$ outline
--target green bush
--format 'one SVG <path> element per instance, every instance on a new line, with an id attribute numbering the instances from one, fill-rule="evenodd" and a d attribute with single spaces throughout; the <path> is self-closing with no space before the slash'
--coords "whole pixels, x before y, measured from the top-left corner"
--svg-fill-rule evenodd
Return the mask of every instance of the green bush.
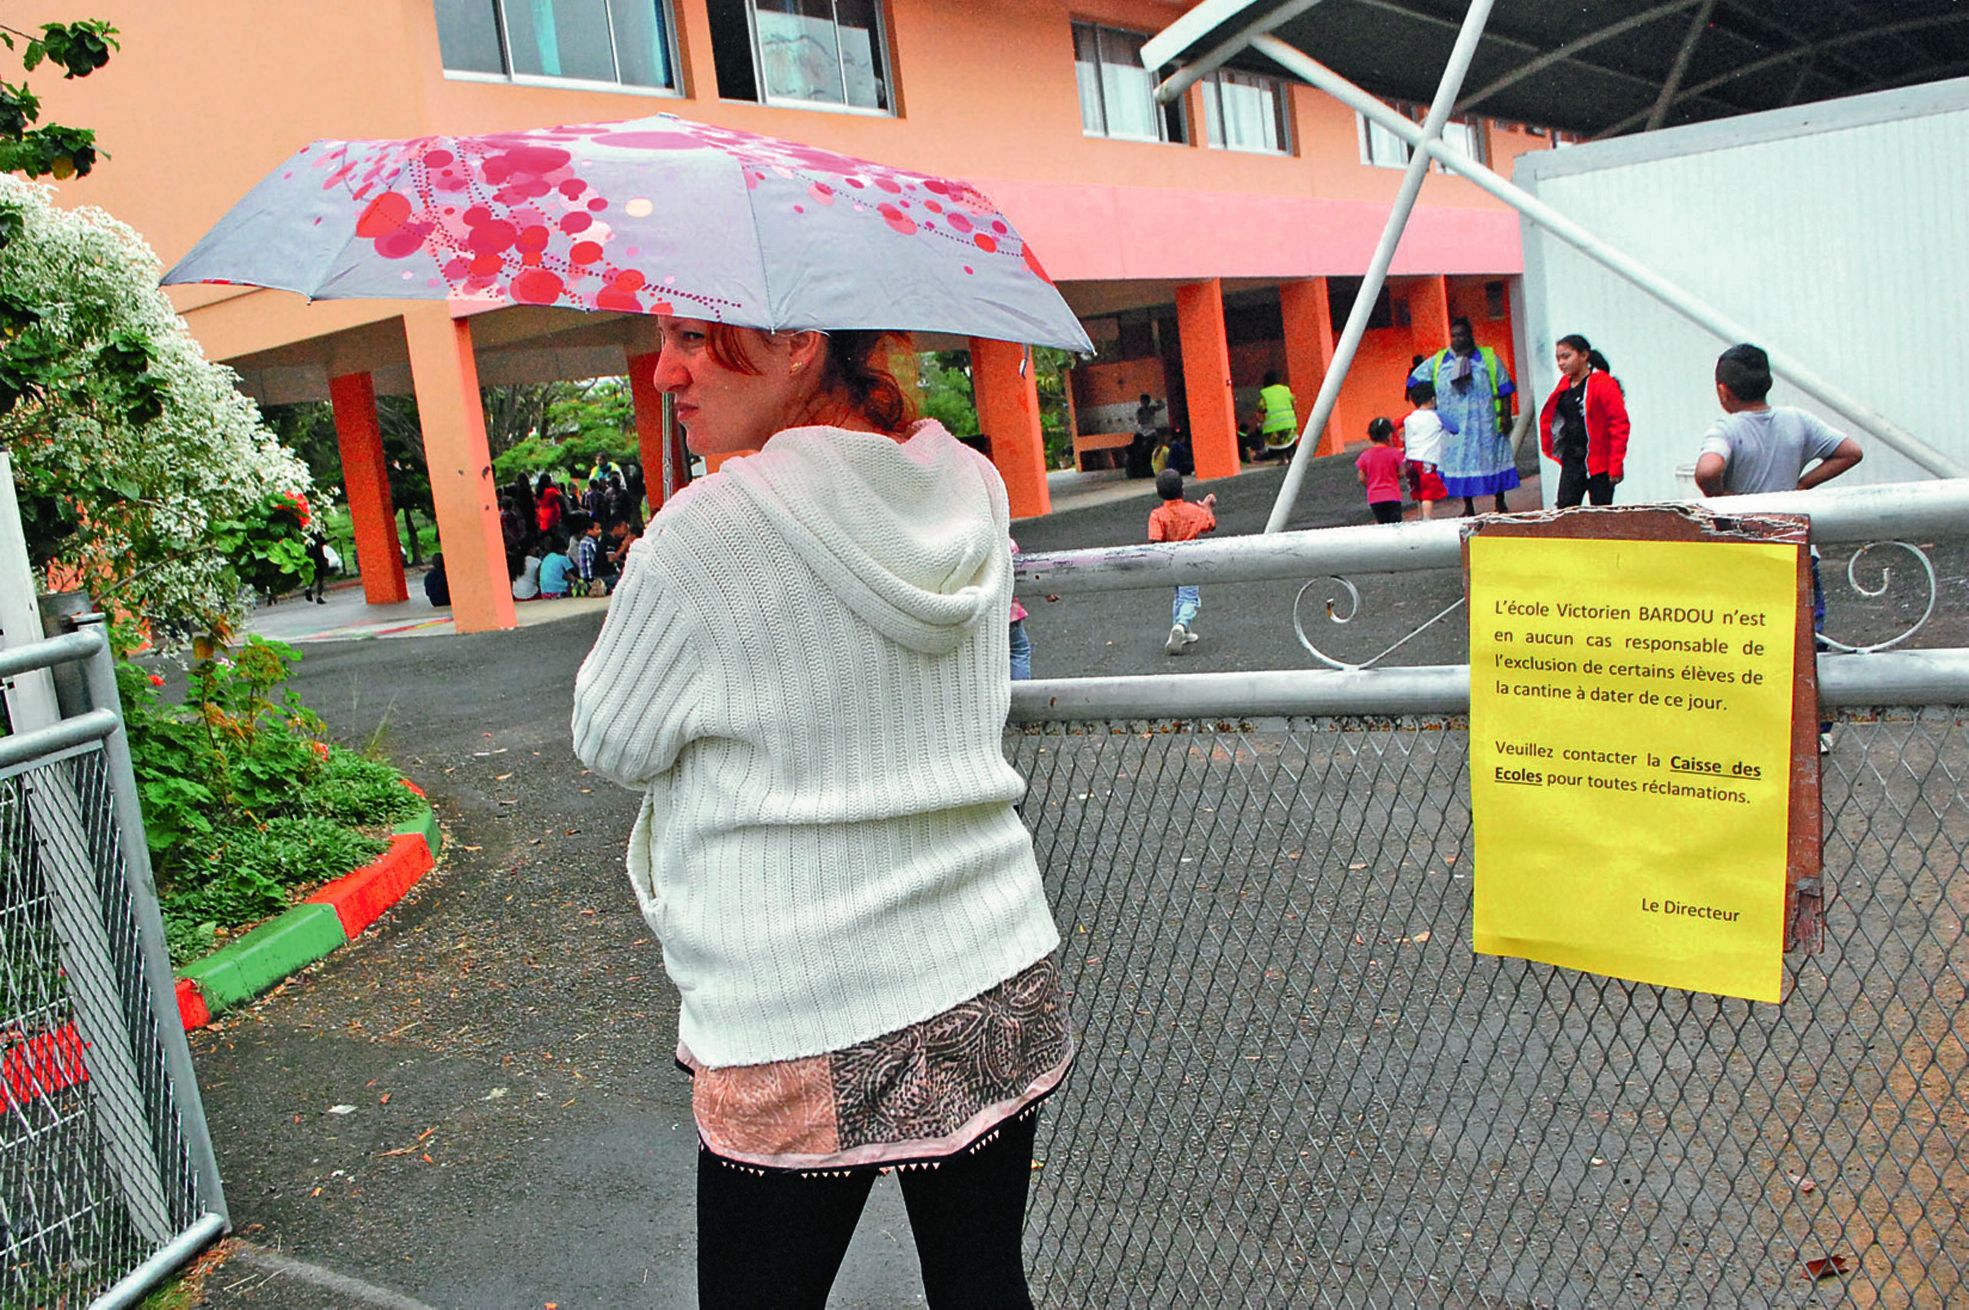
<path id="1" fill-rule="evenodd" d="M 391 824 L 414 813 L 421 804 L 392 767 L 327 744 L 323 723 L 284 685 L 296 654 L 291 648 L 255 637 L 232 658 L 203 661 L 191 671 L 188 700 L 178 705 L 158 694 L 163 680 L 127 662 L 118 669 L 134 768 L 172 961 L 181 965 L 207 952 L 222 930 L 255 922 L 288 908 L 296 890 L 331 880 L 378 857 L 388 844 L 354 829 Z"/>
<path id="2" fill-rule="evenodd" d="M 307 788 L 302 801 L 308 813 L 353 825 L 394 824 L 418 812 L 423 802 L 403 784 L 402 777 L 392 766 L 331 746 L 329 757 L 316 780 Z"/>
<path id="3" fill-rule="evenodd" d="M 327 882 L 377 858 L 388 845 L 325 818 L 275 818 L 258 827 L 244 824 L 222 827 L 178 851 L 179 874 L 171 889 L 159 898 L 166 916 L 196 923 L 235 925 L 270 916 L 286 909 L 293 889 Z"/>

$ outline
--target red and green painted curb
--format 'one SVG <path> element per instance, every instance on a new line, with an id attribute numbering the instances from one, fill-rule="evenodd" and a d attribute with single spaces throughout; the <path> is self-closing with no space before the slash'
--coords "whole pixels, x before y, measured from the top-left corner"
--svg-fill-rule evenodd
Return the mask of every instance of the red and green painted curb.
<path id="1" fill-rule="evenodd" d="M 180 972 L 175 989 L 180 1017 L 187 1032 L 207 1025 L 215 1015 L 265 991 L 291 974 L 348 943 L 396 903 L 435 863 L 442 839 L 434 812 L 426 801 L 414 816 L 397 825 L 388 849 L 372 863 L 326 885 L 303 902 Z M 86 1047 L 73 1022 L 21 1041 L 16 1034 L 0 1034 L 0 1101 L 15 1107 L 88 1080 Z M 423 799 L 423 791 L 405 778 L 404 785 Z"/>
<path id="2" fill-rule="evenodd" d="M 305 901 L 179 972 L 177 996 L 181 1018 L 187 1031 L 206 1025 L 212 1017 L 265 991 L 297 971 L 347 944 L 384 914 L 435 865 L 442 841 L 434 812 L 427 802 L 417 814 L 397 825 L 388 849 L 372 863 L 322 887 Z M 422 797 L 423 791 L 405 779 L 405 784 Z"/>

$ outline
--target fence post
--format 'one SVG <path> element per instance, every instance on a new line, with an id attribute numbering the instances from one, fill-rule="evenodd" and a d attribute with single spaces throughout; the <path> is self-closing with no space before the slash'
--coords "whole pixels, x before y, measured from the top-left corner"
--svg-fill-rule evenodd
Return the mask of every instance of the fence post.
<path id="1" fill-rule="evenodd" d="M 133 1224 L 153 1245 L 168 1241 L 176 1232 L 160 1179 L 160 1156 L 130 1038 L 129 1022 L 149 1015 L 126 1006 L 103 893 L 105 872 L 113 878 L 113 816 L 102 814 L 57 767 L 23 777 L 21 789 L 31 843 L 28 855 L 44 877 L 62 965 L 89 1076 L 85 1087 L 101 1118 L 104 1150 Z M 108 659 L 105 635 L 97 630 L 101 648 L 95 658 Z"/>
<path id="2" fill-rule="evenodd" d="M 130 897 L 130 910 L 138 936 L 140 978 L 165 1062 L 183 1138 L 198 1184 L 198 1200 L 207 1212 L 228 1219 L 217 1162 L 179 1010 L 129 746 L 116 679 L 115 659 L 106 639 L 84 666 L 92 708 L 110 710 L 119 718 L 116 730 L 103 740 L 104 757 L 114 805 L 114 822 Z M 105 615 L 93 614 L 79 617 L 78 628 L 107 632 Z"/>

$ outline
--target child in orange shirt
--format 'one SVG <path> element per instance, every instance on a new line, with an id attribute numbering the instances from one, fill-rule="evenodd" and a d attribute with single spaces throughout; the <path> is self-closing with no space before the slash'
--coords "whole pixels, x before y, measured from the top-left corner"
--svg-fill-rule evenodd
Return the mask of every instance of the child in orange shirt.
<path id="1" fill-rule="evenodd" d="M 1166 468 L 1157 475 L 1156 488 L 1163 503 L 1150 513 L 1148 538 L 1151 543 L 1190 541 L 1217 527 L 1214 511 L 1216 500 L 1214 493 L 1205 496 L 1200 503 L 1185 501 L 1182 474 L 1173 468 Z M 1199 638 L 1193 630 L 1194 619 L 1200 608 L 1200 595 L 1196 586 L 1177 586 L 1172 609 L 1172 623 L 1164 650 L 1171 655 L 1183 653 Z"/>

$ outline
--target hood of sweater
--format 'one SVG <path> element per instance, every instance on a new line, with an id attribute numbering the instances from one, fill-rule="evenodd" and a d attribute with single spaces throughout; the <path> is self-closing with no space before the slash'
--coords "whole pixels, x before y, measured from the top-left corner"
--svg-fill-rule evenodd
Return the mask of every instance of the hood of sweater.
<path id="1" fill-rule="evenodd" d="M 990 463 L 931 419 L 915 423 L 906 441 L 830 427 L 792 428 L 776 434 L 758 454 L 728 462 L 723 470 L 794 551 L 805 559 L 839 601 L 887 637 L 911 649 L 937 655 L 953 651 L 986 616 L 1004 622 L 1009 581 L 1008 512 L 1002 484 Z"/>

